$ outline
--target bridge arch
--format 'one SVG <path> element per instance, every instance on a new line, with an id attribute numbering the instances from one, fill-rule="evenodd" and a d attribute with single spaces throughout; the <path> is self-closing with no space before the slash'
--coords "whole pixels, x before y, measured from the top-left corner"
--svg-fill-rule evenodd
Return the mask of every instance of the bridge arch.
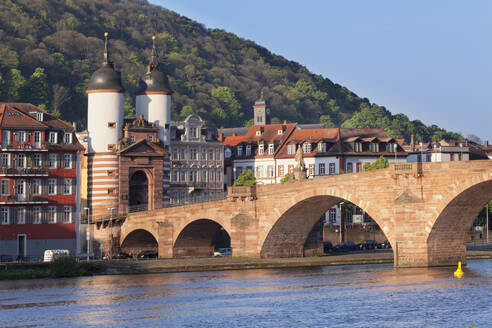
<path id="1" fill-rule="evenodd" d="M 144 229 L 135 229 L 130 232 L 122 238 L 122 242 L 120 247 L 122 252 L 133 255 L 136 255 L 142 251 L 158 251 L 158 240 L 154 234 Z"/>
<path id="2" fill-rule="evenodd" d="M 173 245 L 173 257 L 177 258 L 188 257 L 208 257 L 213 255 L 215 249 L 220 248 L 231 248 L 231 240 L 229 231 L 227 231 L 225 227 L 216 221 L 210 219 L 202 218 L 188 223 L 179 233 Z"/>
<path id="3" fill-rule="evenodd" d="M 355 194 L 349 199 L 340 195 L 329 195 L 326 190 L 318 191 L 318 195 L 304 195 L 298 196 L 293 199 L 291 204 L 276 220 L 266 236 L 262 244 L 260 254 L 261 258 L 284 257 L 302 257 L 304 254 L 304 246 L 308 237 L 314 226 L 322 216 L 333 206 L 344 200 L 346 200 L 360 207 L 373 218 L 375 222 L 379 225 L 389 240 L 392 239 L 388 231 L 384 231 L 387 225 L 382 225 L 382 221 L 375 207 L 368 206 L 364 207 L 360 206 L 362 203 Z"/>
<path id="4" fill-rule="evenodd" d="M 457 192 L 452 194 L 452 200 L 447 199 L 444 207 L 433 223 L 432 228 L 427 238 L 427 252 L 429 264 L 438 263 L 441 265 L 447 264 L 454 265 L 459 261 L 466 263 L 466 239 L 475 219 L 476 219 L 478 214 L 492 198 L 492 180 L 489 180 L 477 183 L 474 179 L 473 181 L 461 181 L 457 183 L 461 188 Z"/>

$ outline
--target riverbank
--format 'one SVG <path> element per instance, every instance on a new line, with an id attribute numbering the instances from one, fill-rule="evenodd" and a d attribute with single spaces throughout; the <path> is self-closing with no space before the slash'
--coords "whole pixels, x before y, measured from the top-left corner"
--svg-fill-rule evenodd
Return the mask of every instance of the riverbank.
<path id="1" fill-rule="evenodd" d="M 375 252 L 348 253 L 341 255 L 334 255 L 314 257 L 294 258 L 281 258 L 269 259 L 224 257 L 210 258 L 170 259 L 164 259 L 140 261 L 113 261 L 105 262 L 104 265 L 106 274 L 134 274 L 157 273 L 187 272 L 210 271 L 235 270 L 262 269 L 270 269 L 306 267 L 367 264 L 393 263 L 393 253 L 390 251 L 377 251 Z M 467 260 L 480 259 L 492 259 L 492 251 L 467 251 Z"/>
<path id="2" fill-rule="evenodd" d="M 289 268 L 368 264 L 393 263 L 393 255 L 392 251 L 378 251 L 372 252 L 362 252 L 339 254 L 335 253 L 331 255 L 299 258 L 280 258 L 270 259 L 225 257 L 205 258 L 171 259 L 141 260 L 123 260 L 82 262 L 70 268 L 67 264 L 55 266 L 48 263 L 9 263 L 0 265 L 0 280 L 7 280 L 41 278 L 92 275 L 144 274 L 155 273 L 190 272 L 210 271 Z M 492 251 L 475 251 L 467 251 L 467 260 L 482 259 L 492 259 Z"/>

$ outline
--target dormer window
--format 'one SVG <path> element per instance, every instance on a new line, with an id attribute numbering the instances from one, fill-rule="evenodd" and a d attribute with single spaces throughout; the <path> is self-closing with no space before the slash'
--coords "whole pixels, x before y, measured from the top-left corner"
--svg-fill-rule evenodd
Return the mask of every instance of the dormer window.
<path id="1" fill-rule="evenodd" d="M 283 130 L 278 130 L 277 133 L 278 135 L 282 135 L 283 134 Z"/>
<path id="2" fill-rule="evenodd" d="M 387 146 L 387 152 L 396 152 L 397 150 L 397 144 L 395 143 L 388 143 Z"/>
<path id="3" fill-rule="evenodd" d="M 246 156 L 250 156 L 251 154 L 251 145 L 246 145 Z"/>
<path id="4" fill-rule="evenodd" d="M 225 158 L 230 158 L 231 156 L 231 150 L 228 148 L 227 147 L 224 151 Z"/>
<path id="5" fill-rule="evenodd" d="M 257 131 L 256 132 L 256 136 L 261 136 L 261 131 L 259 130 Z"/>
<path id="6" fill-rule="evenodd" d="M 72 133 L 68 132 L 67 132 L 65 133 L 64 134 L 64 143 L 67 144 L 72 144 Z"/>
<path id="7" fill-rule="evenodd" d="M 135 141 L 135 136 L 133 135 L 130 136 L 130 140 L 133 144 Z"/>
<path id="8" fill-rule="evenodd" d="M 148 135 L 148 140 L 149 142 L 153 142 L 154 138 L 153 139 L 153 135 Z"/>
<path id="9" fill-rule="evenodd" d="M 33 111 L 35 112 L 30 112 L 31 116 L 35 118 L 38 121 L 42 122 L 43 120 L 43 113 L 41 112 Z"/>
<path id="10" fill-rule="evenodd" d="M 264 146 L 263 144 L 259 144 L 258 147 L 258 155 L 264 155 Z"/>
<path id="11" fill-rule="evenodd" d="M 243 148 L 242 146 L 238 146 L 237 149 L 237 156 L 239 157 L 243 155 Z"/>
<path id="12" fill-rule="evenodd" d="M 269 155 L 273 155 L 274 153 L 274 144 L 269 144 L 268 147 L 268 153 Z"/>
<path id="13" fill-rule="evenodd" d="M 318 152 L 321 153 L 326 152 L 326 143 L 322 142 L 321 142 L 319 143 L 318 144 Z"/>
<path id="14" fill-rule="evenodd" d="M 311 143 L 304 143 L 302 147 L 303 151 L 303 153 L 308 154 L 306 153 L 311 153 Z"/>
<path id="15" fill-rule="evenodd" d="M 57 142 L 57 133 L 55 132 L 49 132 L 49 137 L 48 139 L 49 143 L 54 144 L 58 143 Z"/>
<path id="16" fill-rule="evenodd" d="M 370 146 L 371 153 L 372 152 L 376 153 L 379 152 L 379 144 L 377 143 L 371 143 Z"/>
<path id="17" fill-rule="evenodd" d="M 355 142 L 354 145 L 354 152 L 362 152 L 362 143 L 360 142 Z"/>
<path id="18" fill-rule="evenodd" d="M 190 131 L 190 138 L 197 138 L 197 128 L 195 127 L 191 127 L 189 131 Z"/>
<path id="19" fill-rule="evenodd" d="M 291 155 L 295 154 L 296 150 L 296 146 L 295 144 L 291 144 L 287 146 L 287 152 L 290 156 Z"/>

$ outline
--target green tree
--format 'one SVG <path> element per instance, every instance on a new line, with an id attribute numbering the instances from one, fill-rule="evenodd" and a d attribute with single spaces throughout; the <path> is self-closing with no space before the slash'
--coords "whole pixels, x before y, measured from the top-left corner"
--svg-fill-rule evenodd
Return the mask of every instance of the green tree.
<path id="1" fill-rule="evenodd" d="M 240 112 L 241 106 L 231 88 L 224 86 L 222 86 L 212 90 L 211 94 L 214 99 L 219 103 L 220 107 L 226 115 L 223 119 L 224 119 L 224 123 L 235 124 L 240 123 L 240 118 L 242 117 L 242 113 Z"/>
<path id="2" fill-rule="evenodd" d="M 336 127 L 336 126 L 331 119 L 331 116 L 327 114 L 325 115 L 320 116 L 320 123 L 324 125 L 327 128 L 332 128 Z"/>
<path id="3" fill-rule="evenodd" d="M 380 156 L 375 162 L 368 164 L 370 163 L 364 163 L 364 169 L 365 171 L 369 171 L 376 170 L 389 167 L 389 162 L 382 156 Z"/>
<path id="4" fill-rule="evenodd" d="M 280 180 L 282 184 L 283 183 L 290 181 L 293 177 L 290 173 L 288 173 Z"/>
<path id="5" fill-rule="evenodd" d="M 256 179 L 252 171 L 253 170 L 247 170 L 243 171 L 239 177 L 238 177 L 234 183 L 234 186 L 255 186 L 256 184 Z"/>
<path id="6" fill-rule="evenodd" d="M 21 89 L 21 96 L 23 101 L 32 103 L 36 105 L 40 105 L 44 104 L 45 106 L 49 105 L 50 99 L 50 91 L 47 77 L 43 68 L 38 67 L 34 71 L 25 84 Z"/>

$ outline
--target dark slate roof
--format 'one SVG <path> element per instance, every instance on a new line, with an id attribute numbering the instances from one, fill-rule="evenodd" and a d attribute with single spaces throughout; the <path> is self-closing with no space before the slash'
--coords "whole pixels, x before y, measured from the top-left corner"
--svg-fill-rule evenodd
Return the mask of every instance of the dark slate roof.
<path id="1" fill-rule="evenodd" d="M 105 62 L 98 70 L 94 72 L 91 78 L 89 86 L 87 89 L 88 91 L 93 90 L 99 90 L 106 89 L 121 91 L 125 91 L 121 83 L 121 73 L 116 71 L 115 70 L 113 64 L 110 62 Z"/>
<path id="2" fill-rule="evenodd" d="M 156 68 L 150 70 L 144 74 L 140 78 L 138 86 L 135 93 L 152 92 L 161 92 L 172 93 L 169 83 L 167 75 Z"/>
<path id="3" fill-rule="evenodd" d="M 248 132 L 250 128 L 251 127 L 237 127 L 235 128 L 222 128 L 218 129 L 218 133 L 221 133 L 226 137 L 232 136 L 234 134 L 237 136 L 245 136 Z"/>

